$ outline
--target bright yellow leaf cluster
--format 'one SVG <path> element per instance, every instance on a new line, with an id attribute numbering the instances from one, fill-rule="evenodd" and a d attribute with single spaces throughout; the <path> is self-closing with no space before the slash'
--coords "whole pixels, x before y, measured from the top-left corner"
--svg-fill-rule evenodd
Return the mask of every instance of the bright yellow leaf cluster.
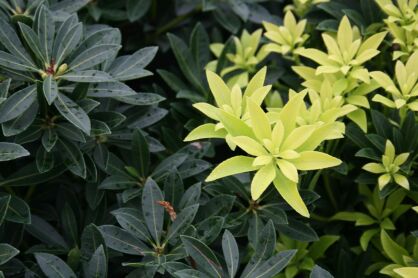
<path id="1" fill-rule="evenodd" d="M 383 153 L 382 158 L 382 163 L 369 163 L 363 166 L 363 169 L 369 172 L 376 174 L 380 174 L 378 180 L 378 184 L 380 191 L 388 184 L 393 181 L 400 186 L 408 190 L 409 190 L 409 182 L 407 178 L 403 175 L 400 167 L 406 162 L 409 156 L 409 153 L 402 153 L 398 155 L 395 154 L 395 149 L 393 145 L 389 139 L 386 142 L 384 155 Z"/>
<path id="2" fill-rule="evenodd" d="M 235 48 L 235 53 L 227 53 L 226 56 L 228 60 L 233 64 L 221 70 L 221 76 L 224 77 L 229 74 L 233 75 L 228 79 L 227 84 L 231 87 L 237 83 L 240 87 L 245 87 L 248 83 L 249 75 L 255 71 L 257 65 L 265 59 L 268 54 L 264 46 L 259 49 L 260 40 L 262 35 L 262 30 L 260 29 L 250 34 L 245 29 L 240 38 L 236 37 L 233 37 Z M 217 59 L 219 58 L 224 50 L 225 44 L 219 43 L 210 44 L 210 49 Z M 215 71 L 218 64 L 218 60 L 213 60 L 206 67 L 207 70 Z"/>
<path id="3" fill-rule="evenodd" d="M 365 95 L 373 91 L 378 87 L 377 83 L 370 79 L 369 71 L 362 65 L 380 53 L 377 49 L 383 40 L 386 34 L 385 32 L 379 33 L 372 36 L 363 41 L 357 28 L 352 26 L 345 15 L 339 25 L 338 31 L 336 35 L 329 33 L 323 33 L 322 36 L 328 53 L 312 48 L 304 48 L 298 49 L 297 53 L 318 63 L 317 69 L 305 66 L 297 66 L 293 67 L 296 73 L 305 79 L 304 86 L 317 92 L 321 90 L 323 81 L 327 80 L 333 87 L 334 95 L 339 95 L 343 97 L 344 103 L 350 104 L 358 108 L 347 114 L 349 118 L 363 129 L 363 131 L 367 131 L 367 121 L 366 114 L 364 110 L 369 108 L 369 102 Z"/>
<path id="4" fill-rule="evenodd" d="M 395 70 L 396 84 L 390 76 L 380 71 L 371 72 L 372 78 L 386 91 L 390 94 L 390 99 L 379 94 L 375 95 L 372 100 L 376 102 L 379 102 L 391 108 L 401 109 L 401 116 L 406 114 L 406 110 L 418 111 L 418 50 L 408 59 L 406 65 L 400 61 L 396 62 Z"/>
<path id="5" fill-rule="evenodd" d="M 386 257 L 390 259 L 391 263 L 382 268 L 379 272 L 383 274 L 387 275 L 391 277 L 412 278 L 417 277 L 418 273 L 418 267 L 416 266 L 416 262 L 418 258 L 418 253 L 414 250 L 410 250 L 411 245 L 416 247 L 418 244 L 417 239 L 410 235 L 402 240 L 396 239 L 397 240 L 392 239 L 386 231 L 382 230 L 380 234 L 380 239 L 382 248 Z"/>
<path id="6" fill-rule="evenodd" d="M 264 28 L 267 30 L 264 36 L 268 38 L 271 42 L 266 45 L 266 51 L 279 53 L 283 55 L 293 54 L 296 51 L 303 46 L 304 42 L 308 39 L 309 35 L 305 34 L 304 33 L 307 21 L 305 19 L 297 22 L 292 12 L 288 11 L 285 15 L 284 20 L 284 26 L 278 26 L 272 23 L 268 22 L 263 22 Z"/>
<path id="7" fill-rule="evenodd" d="M 330 0 L 293 0 L 293 4 L 289 5 L 286 6 L 284 10 L 287 11 L 294 11 L 297 15 L 302 16 L 303 16 L 309 11 L 312 9 L 312 6 L 327 2 Z"/>
<path id="8" fill-rule="evenodd" d="M 220 119 L 218 111 L 221 110 L 234 116 L 239 119 L 248 119 L 248 112 L 246 104 L 247 100 L 250 99 L 256 104 L 260 106 L 264 99 L 271 89 L 271 85 L 264 86 L 264 82 L 266 75 L 266 67 L 264 67 L 251 79 L 243 94 L 241 89 L 238 85 L 234 85 L 231 90 L 219 75 L 207 70 L 207 78 L 209 86 L 215 101 L 216 106 L 203 102 L 194 104 L 193 106 L 208 117 L 217 123 L 208 123 L 200 126 L 191 131 L 184 141 L 190 141 L 208 138 L 225 138 L 231 149 L 235 149 L 235 145 L 231 140 Z"/>
<path id="9" fill-rule="evenodd" d="M 388 16 L 385 22 L 389 31 L 394 38 L 393 42 L 399 45 L 400 49 L 393 52 L 393 57 L 394 60 L 401 58 L 407 58 L 414 52 L 418 50 L 418 11 L 417 0 L 398 0 L 396 6 L 392 0 L 376 0 L 376 2 L 380 7 Z"/>
<path id="10" fill-rule="evenodd" d="M 306 109 L 304 101 L 307 92 L 294 93 L 286 104 L 278 111 L 267 113 L 260 107 L 263 99 L 270 89 L 270 86 L 264 86 L 265 69 L 261 69 L 249 83 L 242 96 L 239 86 L 234 86 L 231 90 L 220 77 L 211 72 L 207 72 L 208 82 L 215 99 L 217 107 L 204 103 L 196 104 L 195 107 L 217 122 L 216 124 L 206 124 L 196 128 L 184 139 L 187 141 L 205 138 L 225 138 L 231 147 L 237 146 L 248 154 L 244 156 L 236 156 L 226 160 L 218 165 L 206 180 L 211 181 L 224 177 L 245 172 L 256 172 L 251 184 L 251 196 L 256 201 L 272 182 L 289 205 L 302 215 L 308 217 L 309 213 L 307 208 L 298 192 L 299 171 L 314 170 L 337 166 L 342 161 L 325 153 L 315 151 L 323 141 L 342 137 L 342 131 L 337 129 L 334 122 L 324 122 L 320 121 L 310 124 L 304 124 L 299 121 L 302 112 Z"/>

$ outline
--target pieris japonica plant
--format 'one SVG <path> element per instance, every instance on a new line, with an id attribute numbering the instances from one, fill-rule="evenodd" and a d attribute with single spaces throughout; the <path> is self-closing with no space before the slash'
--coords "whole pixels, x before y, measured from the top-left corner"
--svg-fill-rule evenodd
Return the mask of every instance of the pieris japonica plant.
<path id="1" fill-rule="evenodd" d="M 309 213 L 298 192 L 297 186 L 299 179 L 298 171 L 315 170 L 336 166 L 340 164 L 340 160 L 321 152 L 315 151 L 323 141 L 342 137 L 341 133 L 336 133 L 333 122 L 329 123 L 317 122 L 313 124 L 298 125 L 297 119 L 302 109 L 306 92 L 295 94 L 279 112 L 269 115 L 259 106 L 267 91 L 263 85 L 265 72 L 262 70 L 256 75 L 247 88 L 249 93 L 242 95 L 238 86 L 229 89 L 219 76 L 211 72 L 207 72 L 209 85 L 219 107 L 215 107 L 208 104 L 201 104 L 200 107 L 210 108 L 202 111 L 206 114 L 210 113 L 212 119 L 217 119 L 219 124 L 208 124 L 196 128 L 185 140 L 201 138 L 225 137 L 231 146 L 237 146 L 248 154 L 247 156 L 236 156 L 228 159 L 217 166 L 205 181 L 212 181 L 223 177 L 246 172 L 256 172 L 251 184 L 251 196 L 256 201 L 268 187 L 272 183 L 287 203 L 303 216 L 308 217 Z"/>
<path id="2" fill-rule="evenodd" d="M 266 33 L 263 35 L 273 42 L 266 44 L 266 51 L 271 52 L 275 52 L 279 53 L 283 55 L 290 55 L 291 56 L 297 53 L 298 49 L 302 47 L 304 43 L 309 37 L 307 34 L 304 34 L 306 24 L 306 20 L 302 20 L 299 22 L 297 22 L 292 12 L 288 11 L 285 15 L 284 20 L 284 25 L 280 26 L 267 22 L 263 22 L 264 28 L 266 29 Z"/>
<path id="3" fill-rule="evenodd" d="M 314 48 L 303 48 L 298 50 L 297 53 L 314 61 L 320 65 L 315 69 L 303 66 L 298 66 L 293 69 L 305 80 L 304 86 L 318 91 L 320 85 L 324 80 L 328 80 L 334 84 L 338 93 L 343 96 L 346 103 L 354 105 L 359 108 L 346 115 L 353 121 L 360 126 L 363 130 L 367 130 L 367 120 L 365 110 L 369 108 L 369 100 L 364 96 L 377 88 L 371 79 L 369 72 L 363 64 L 374 57 L 380 52 L 377 49 L 386 35 L 384 31 L 364 40 L 356 27 L 352 27 L 349 21 L 348 17 L 344 16 L 339 25 L 337 34 L 323 33 L 322 37 L 327 49 L 327 53 Z"/>
<path id="4" fill-rule="evenodd" d="M 118 0 L 0 0 L 0 277 L 83 277 L 212 278 L 375 277 L 416 278 L 418 270 L 418 104 L 417 0 L 217 0 Z"/>
<path id="5" fill-rule="evenodd" d="M 78 149 L 77 144 L 93 140 L 104 143 L 112 133 L 112 129 L 121 125 L 126 117 L 120 113 L 100 111 L 101 100 L 110 99 L 132 105 L 149 105 L 157 103 L 164 98 L 155 94 L 145 93 L 139 94 L 122 82 L 150 75 L 144 68 L 155 55 L 157 49 L 151 47 L 140 50 L 131 56 L 116 57 L 120 47 L 120 32 L 116 29 L 101 25 L 85 29 L 74 13 L 61 23 L 56 22 L 51 11 L 45 5 L 39 5 L 35 13 L 33 22 L 29 25 L 21 22 L 14 24 L 0 19 L 2 30 L 0 31 L 1 43 L 5 49 L 0 51 L 0 73 L 5 80 L 3 99 L 0 108 L 0 119 L 4 136 L 15 137 L 15 141 L 21 144 L 25 144 L 39 140 L 42 144 L 36 151 L 36 166 L 40 173 L 49 172 L 61 159 L 69 171 L 85 179 L 88 172 L 83 152 L 93 155 L 96 148 L 88 148 L 82 151 Z M 29 153 L 16 145 L 13 154 L 7 144 L 4 156 L 16 158 Z"/>
<path id="6" fill-rule="evenodd" d="M 388 98 L 380 94 L 375 95 L 372 100 L 376 102 L 379 102 L 390 108 L 399 110 L 401 117 L 404 118 L 408 110 L 417 111 L 418 109 L 418 103 L 416 98 L 418 95 L 418 51 L 416 51 L 410 57 L 405 64 L 398 60 L 395 65 L 395 74 L 396 82 L 386 74 L 380 71 L 372 72 L 370 73 L 372 77 L 385 91 L 389 93 L 391 98 Z"/>
<path id="7" fill-rule="evenodd" d="M 240 38 L 236 37 L 232 37 L 235 50 L 230 53 L 226 52 L 226 57 L 232 65 L 223 68 L 221 72 L 220 71 L 221 76 L 228 79 L 227 84 L 231 86 L 237 84 L 241 87 L 245 87 L 248 83 L 250 75 L 254 73 L 258 64 L 262 62 L 268 54 L 266 46 L 259 46 L 262 35 L 262 30 L 260 29 L 250 34 L 245 29 Z M 219 59 L 227 46 L 221 43 L 214 43 L 210 45 L 211 52 Z M 209 70 L 216 71 L 219 63 L 217 59 L 209 63 L 206 67 Z"/>
<path id="8" fill-rule="evenodd" d="M 418 43 L 417 39 L 418 31 L 418 18 L 416 9 L 417 1 L 413 0 L 399 0 L 395 1 L 385 0 L 376 0 L 376 2 L 382 10 L 387 16 L 387 17 L 384 21 L 393 38 L 393 43 L 400 47 L 393 52 L 393 59 L 396 60 L 398 59 L 405 60 L 418 49 Z"/>

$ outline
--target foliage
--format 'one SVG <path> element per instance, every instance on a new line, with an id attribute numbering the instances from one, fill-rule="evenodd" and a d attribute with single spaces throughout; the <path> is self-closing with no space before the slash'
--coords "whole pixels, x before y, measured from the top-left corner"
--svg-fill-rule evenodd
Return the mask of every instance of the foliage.
<path id="1" fill-rule="evenodd" d="M 418 276 L 418 185 L 417 181 L 418 147 L 417 95 L 418 91 L 418 6 L 416 0 L 119 0 L 0 0 L 0 277 L 240 277 L 244 278 L 341 277 L 395 277 L 414 278 Z"/>

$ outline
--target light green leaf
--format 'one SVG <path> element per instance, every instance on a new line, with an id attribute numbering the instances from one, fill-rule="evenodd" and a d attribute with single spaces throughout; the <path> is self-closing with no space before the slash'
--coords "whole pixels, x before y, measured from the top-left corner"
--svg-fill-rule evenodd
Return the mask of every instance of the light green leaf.
<path id="1" fill-rule="evenodd" d="M 295 159 L 288 160 L 295 165 L 298 170 L 314 170 L 332 167 L 336 166 L 342 163 L 342 161 L 325 153 L 320 152 L 316 151 L 304 151 L 306 152 L 301 152 L 299 157 Z"/>
<path id="2" fill-rule="evenodd" d="M 348 114 L 347 117 L 360 127 L 366 134 L 367 131 L 367 118 L 366 113 L 365 111 L 361 109 L 358 109 Z"/>
<path id="3" fill-rule="evenodd" d="M 184 140 L 186 142 L 203 139 L 214 138 L 225 138 L 226 134 L 227 134 L 225 130 L 216 130 L 216 126 L 215 124 L 207 123 L 209 124 L 204 124 L 196 128 L 189 133 Z"/>
<path id="4" fill-rule="evenodd" d="M 278 167 L 279 165 L 280 170 L 286 178 L 296 183 L 299 181 L 298 176 L 297 167 L 296 169 L 295 165 L 288 161 L 283 159 L 278 159 L 277 162 Z"/>
<path id="5" fill-rule="evenodd" d="M 265 148 L 260 143 L 253 139 L 249 137 L 243 136 L 238 136 L 236 137 L 230 137 L 231 142 L 232 142 L 249 154 L 255 156 L 263 156 L 268 154 Z"/>
<path id="6" fill-rule="evenodd" d="M 281 147 L 282 151 L 287 150 L 295 150 L 305 143 L 313 133 L 315 131 L 316 127 L 315 125 L 307 125 L 305 126 L 301 126 L 296 128 L 290 132 L 287 137 L 284 141 Z"/>
<path id="7" fill-rule="evenodd" d="M 400 267 L 402 268 L 397 268 L 393 269 L 394 272 L 399 275 L 403 278 L 408 278 L 417 277 L 418 275 L 418 267 Z"/>
<path id="8" fill-rule="evenodd" d="M 402 247 L 399 244 L 392 240 L 385 230 L 381 230 L 381 232 L 380 237 L 383 249 L 387 256 L 394 262 L 398 264 L 403 265 L 405 264 L 403 257 L 404 256 L 408 256 L 408 252 Z"/>
<path id="9" fill-rule="evenodd" d="M 245 156 L 235 156 L 224 161 L 217 166 L 206 179 L 206 181 L 213 181 L 220 178 L 241 173 L 253 171 L 257 169 L 253 164 L 254 158 Z"/>
<path id="10" fill-rule="evenodd" d="M 285 200 L 294 210 L 300 214 L 305 217 L 309 217 L 309 212 L 307 208 L 298 191 L 297 183 L 293 182 L 288 179 L 279 171 L 276 172 L 276 177 L 273 182 L 276 188 L 280 194 Z"/>
<path id="11" fill-rule="evenodd" d="M 262 194 L 274 180 L 276 176 L 276 167 L 271 163 L 269 164 L 264 166 L 258 170 L 254 176 L 254 177 L 251 184 L 251 195 L 253 200 L 255 200 L 259 199 Z"/>
<path id="12" fill-rule="evenodd" d="M 270 125 L 269 120 L 266 114 L 261 108 L 261 107 L 254 102 L 250 99 L 248 99 L 247 102 L 248 107 L 250 116 L 251 124 L 255 134 L 259 140 L 268 139 L 272 138 L 271 137 L 271 129 Z"/>
<path id="13" fill-rule="evenodd" d="M 222 108 L 222 105 L 231 105 L 231 98 L 230 100 L 231 91 L 229 88 L 222 79 L 223 78 L 219 77 L 216 73 L 210 71 L 206 71 L 206 74 L 209 86 L 212 93 L 218 106 Z"/>

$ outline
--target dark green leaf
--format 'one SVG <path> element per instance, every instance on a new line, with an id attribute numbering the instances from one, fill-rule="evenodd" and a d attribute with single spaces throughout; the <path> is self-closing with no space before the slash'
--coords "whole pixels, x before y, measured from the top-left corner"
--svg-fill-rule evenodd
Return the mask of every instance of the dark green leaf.
<path id="1" fill-rule="evenodd" d="M 4 243 L 0 243 L 0 265 L 2 265 L 4 264 L 10 260 L 18 254 L 19 254 L 19 250 L 8 244 Z"/>
<path id="2" fill-rule="evenodd" d="M 168 242 L 170 239 L 178 237 L 185 229 L 187 229 L 194 219 L 196 214 L 199 207 L 199 205 L 197 204 L 185 208 L 178 214 L 167 233 L 167 235 L 164 242 Z"/>
<path id="3" fill-rule="evenodd" d="M 63 94 L 59 93 L 54 103 L 55 106 L 62 116 L 74 125 L 79 128 L 89 136 L 91 128 L 91 123 L 89 118 L 85 111 L 73 101 L 67 97 Z"/>
<path id="4" fill-rule="evenodd" d="M 106 225 L 104 226 L 100 226 L 99 229 L 103 236 L 106 243 L 106 246 L 110 248 L 125 254 L 138 255 L 143 255 L 146 250 L 148 249 L 143 242 L 138 239 L 134 237 L 129 233 L 115 226 Z"/>
<path id="5" fill-rule="evenodd" d="M 49 128 L 45 130 L 41 141 L 43 146 L 47 152 L 49 152 L 53 149 L 56 144 L 56 143 L 58 140 L 58 135 L 55 131 L 54 129 Z"/>
<path id="6" fill-rule="evenodd" d="M 86 178 L 86 164 L 83 155 L 78 147 L 73 143 L 67 140 L 62 139 L 58 139 L 58 144 L 59 148 L 63 155 L 63 159 L 64 163 L 71 172 L 76 175 L 82 178 Z"/>
<path id="7" fill-rule="evenodd" d="M 38 112 L 39 105 L 37 102 L 33 102 L 31 106 L 23 113 L 19 116 L 9 121 L 2 124 L 2 128 L 4 136 L 8 137 L 9 136 L 13 136 L 21 133 L 28 129 L 35 120 L 36 116 Z"/>
<path id="8" fill-rule="evenodd" d="M 140 92 L 142 93 L 138 93 L 125 96 L 114 96 L 113 98 L 121 102 L 134 105 L 143 106 L 147 106 L 151 105 L 156 104 L 164 100 L 165 100 L 165 98 L 157 94 L 151 93 L 144 93 Z"/>
<path id="9" fill-rule="evenodd" d="M 27 156 L 30 154 L 26 149 L 21 146 L 17 144 L 12 143 L 0 142 L 0 161 L 7 161 L 16 159 L 22 157 Z"/>
<path id="10" fill-rule="evenodd" d="M 317 265 L 315 265 L 310 275 L 310 278 L 333 278 L 333 277 L 329 272 Z"/>
<path id="11" fill-rule="evenodd" d="M 284 251 L 277 254 L 273 256 L 264 262 L 250 275 L 247 277 L 256 278 L 267 278 L 274 277 L 284 269 L 289 263 L 296 253 L 297 250 L 287 250 L 289 251 Z"/>
<path id="12" fill-rule="evenodd" d="M 50 105 L 54 102 L 58 95 L 58 86 L 53 76 L 49 75 L 43 82 L 43 93 L 48 104 Z"/>
<path id="13" fill-rule="evenodd" d="M 34 253 L 35 257 L 38 264 L 44 274 L 48 277 L 72 278 L 76 278 L 77 277 L 73 271 L 66 263 L 56 256 L 46 253 Z"/>
<path id="14" fill-rule="evenodd" d="M 229 275 L 229 277 L 234 278 L 237 272 L 239 265 L 239 251 L 237 243 L 231 232 L 227 230 L 225 230 L 225 231 L 222 238 L 222 247 L 223 253 L 227 267 Z"/>
<path id="15" fill-rule="evenodd" d="M 89 262 L 87 266 L 86 274 L 85 278 L 106 278 L 107 276 L 107 269 L 108 265 L 107 263 L 107 259 L 103 245 L 100 245 L 95 252 Z"/>
<path id="16" fill-rule="evenodd" d="M 142 210 L 145 221 L 149 231 L 156 243 L 159 244 L 164 221 L 164 208 L 156 202 L 160 201 L 164 201 L 164 197 L 158 185 L 152 178 L 148 178 L 144 186 L 142 197 Z"/>
<path id="17" fill-rule="evenodd" d="M 60 234 L 47 222 L 43 219 L 35 215 L 32 215 L 32 219 L 31 224 L 25 227 L 26 231 L 36 238 L 45 243 L 51 245 L 64 248 L 64 249 L 68 249 L 68 245 Z"/>
<path id="18" fill-rule="evenodd" d="M 103 182 L 99 185 L 99 189 L 116 190 L 127 189 L 136 186 L 138 186 L 139 181 L 133 179 L 127 176 L 124 176 L 112 175 L 103 180 Z"/>
<path id="19" fill-rule="evenodd" d="M 96 225 L 92 223 L 85 227 L 85 228 L 81 236 L 81 259 L 84 261 L 89 261 L 93 255 L 96 250 L 101 246 L 105 246 L 105 242 L 103 237 L 100 231 Z M 106 253 L 106 248 L 105 251 Z"/>
<path id="20" fill-rule="evenodd" d="M 13 94 L 5 101 L 0 105 L 0 124 L 11 120 L 19 116 L 25 112 L 25 111 L 31 107 L 32 103 L 36 101 L 37 94 L 36 91 L 36 86 L 32 85 L 21 90 Z"/>
<path id="21" fill-rule="evenodd" d="M 143 17 L 147 12 L 149 9 L 151 5 L 152 0 L 128 0 L 127 3 L 127 13 L 129 21 L 132 22 L 136 21 Z"/>
<path id="22" fill-rule="evenodd" d="M 273 222 L 270 220 L 264 227 L 259 234 L 257 240 L 258 243 L 255 247 L 255 252 L 254 254 L 245 268 L 242 277 L 245 278 L 253 277 L 253 273 L 262 265 L 264 261 L 270 257 L 273 253 L 275 249 L 276 241 L 276 237 L 275 228 Z"/>
<path id="23" fill-rule="evenodd" d="M 187 79 L 191 82 L 193 86 L 201 92 L 205 92 L 204 87 L 200 78 L 200 72 L 191 52 L 186 45 L 181 39 L 176 36 L 172 34 L 167 34 L 173 52 L 176 58 L 180 68 L 183 73 Z"/>
<path id="24" fill-rule="evenodd" d="M 102 44 L 104 45 L 96 45 L 84 51 L 74 58 L 69 65 L 69 70 L 74 71 L 79 71 L 91 68 L 103 62 L 120 49 L 120 45 Z"/>
<path id="25" fill-rule="evenodd" d="M 188 236 L 180 236 L 186 250 L 187 254 L 193 258 L 200 269 L 212 277 L 223 277 L 223 271 L 221 266 L 217 258 L 211 249 L 205 244 L 201 241 L 195 238 Z"/>
<path id="26" fill-rule="evenodd" d="M 278 225 L 278 230 L 287 236 L 292 238 L 293 239 L 305 242 L 315 241 L 318 240 L 318 236 L 314 230 L 308 225 L 302 222 L 297 221 L 290 218 L 288 219 L 290 224 L 286 225 Z"/>
<path id="27" fill-rule="evenodd" d="M 40 147 L 39 147 L 36 154 L 36 162 L 37 168 L 40 173 L 44 173 L 50 171 L 54 166 L 55 161 L 54 156 L 54 154 L 50 152 L 47 152 L 44 148 Z"/>
<path id="28" fill-rule="evenodd" d="M 150 159 L 150 155 L 147 141 L 145 139 L 144 135 L 143 135 L 141 130 L 137 129 L 134 132 L 132 142 L 132 146 L 131 148 L 133 160 L 133 165 L 138 172 L 141 177 L 147 177 L 149 170 Z"/>
<path id="29" fill-rule="evenodd" d="M 151 237 L 149 233 L 140 211 L 135 209 L 129 208 L 121 208 L 111 212 L 115 217 L 120 225 L 127 231 L 134 236 L 144 241 L 148 242 L 152 242 Z"/>
<path id="30" fill-rule="evenodd" d="M 90 97 L 98 97 L 105 98 L 112 97 L 110 98 L 120 97 L 120 98 L 138 94 L 135 91 L 125 84 L 120 82 L 105 82 L 103 83 L 99 83 L 91 85 L 88 90 L 87 95 Z"/>
<path id="31" fill-rule="evenodd" d="M 109 72 L 116 80 L 120 81 L 124 81 L 128 80 L 137 79 L 145 76 L 152 75 L 152 73 L 143 69 L 153 60 L 158 50 L 158 47 L 147 47 L 140 49 L 131 55 L 123 56 L 117 58 L 113 63 L 110 68 Z"/>
<path id="32" fill-rule="evenodd" d="M 75 82 L 96 83 L 105 82 L 109 82 L 113 81 L 113 78 L 107 73 L 102 71 L 94 70 L 85 70 L 83 71 L 72 71 L 63 75 L 62 75 L 58 78 L 65 80 Z"/>
<path id="33" fill-rule="evenodd" d="M 61 217 L 61 223 L 63 228 L 64 234 L 68 241 L 72 243 L 72 247 L 78 244 L 78 225 L 75 214 L 74 213 L 71 207 L 68 203 L 66 203 L 61 211 L 60 215 Z"/>

